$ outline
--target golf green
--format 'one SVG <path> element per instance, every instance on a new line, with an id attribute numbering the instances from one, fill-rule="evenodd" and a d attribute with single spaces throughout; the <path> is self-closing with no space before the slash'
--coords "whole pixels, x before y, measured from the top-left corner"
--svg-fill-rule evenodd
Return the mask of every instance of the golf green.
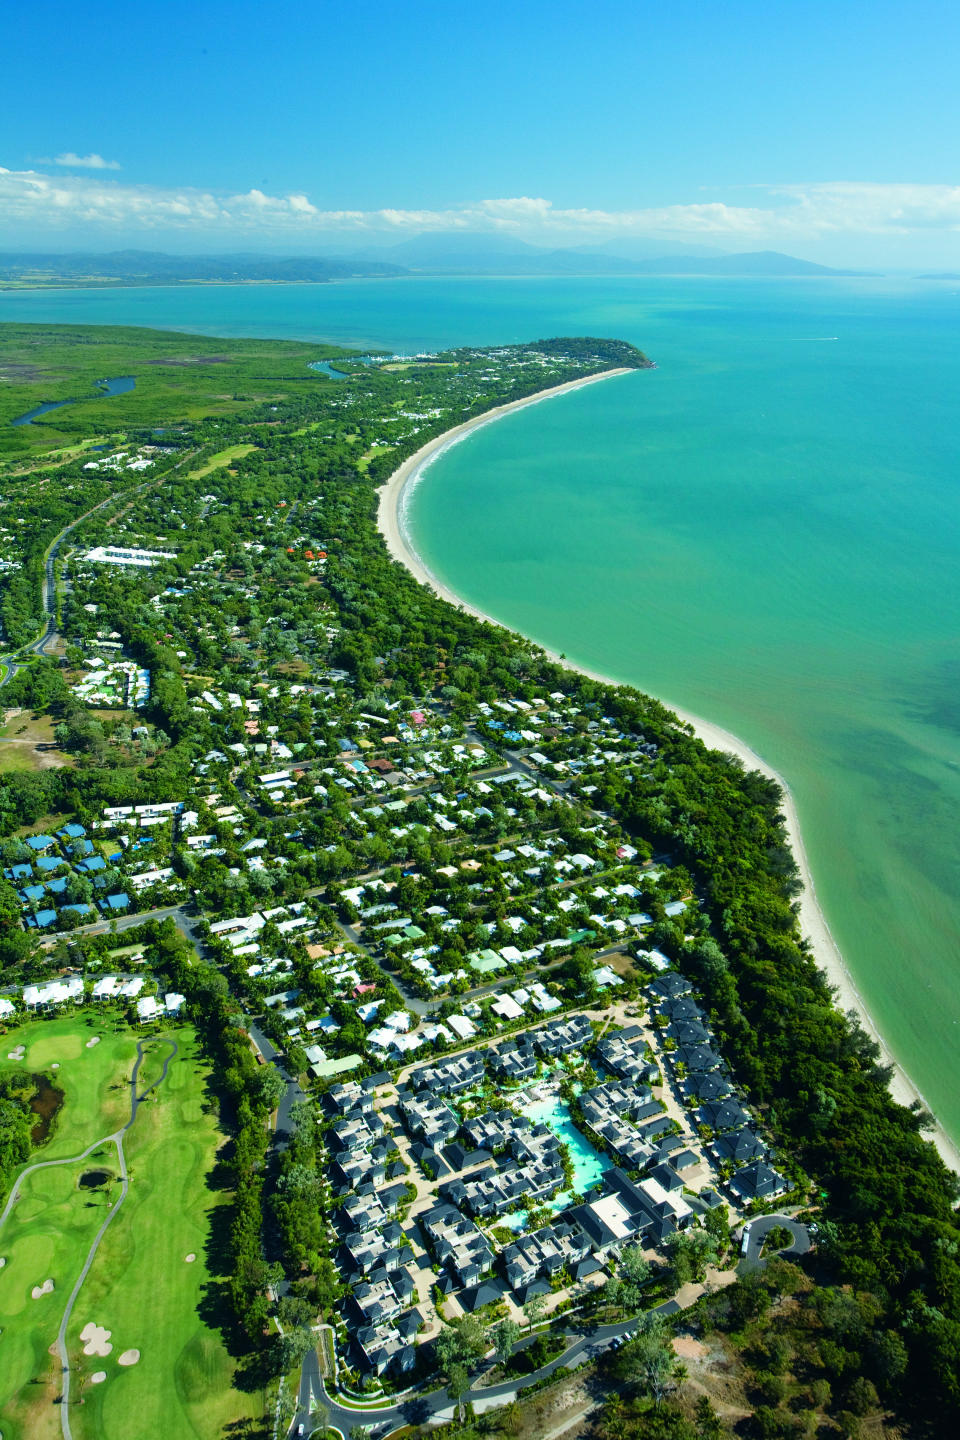
<path id="1" fill-rule="evenodd" d="M 31 1163 L 73 1157 L 126 1123 L 130 1113 L 129 1083 L 139 1038 L 148 1044 L 138 1083 L 139 1094 L 159 1077 L 168 1047 L 158 1043 L 162 1036 L 178 1045 L 165 1079 L 142 1104 L 124 1142 L 129 1181 L 128 1196 L 103 1237 L 73 1310 L 66 1338 L 71 1366 L 71 1427 L 76 1440 L 120 1440 L 143 1432 L 144 1417 L 170 1440 L 220 1434 L 228 1423 L 262 1414 L 263 1397 L 233 1388 L 234 1364 L 217 1329 L 216 1297 L 221 1279 L 215 1237 L 230 1193 L 212 1187 L 217 1153 L 224 1140 L 207 1089 L 208 1072 L 191 1027 L 134 1032 L 108 1014 L 87 1012 L 21 1026 L 0 1039 L 0 1066 L 52 1071 L 65 1096 L 51 1139 L 31 1156 Z M 56 1399 L 61 1389 L 54 1342 L 67 1300 L 97 1232 L 120 1192 L 116 1147 L 109 1141 L 85 1161 L 31 1173 L 0 1233 L 0 1329 L 0 1428 L 6 1440 L 51 1440 L 61 1432 Z M 85 1353 L 81 1332 L 91 1324 L 110 1332 L 108 1354 Z M 54 1289 L 33 1299 L 33 1288 L 53 1279 Z M 5 1055 L 21 1043 L 25 1059 L 12 1063 Z M 136 1364 L 119 1364 L 128 1351 L 140 1352 Z"/>

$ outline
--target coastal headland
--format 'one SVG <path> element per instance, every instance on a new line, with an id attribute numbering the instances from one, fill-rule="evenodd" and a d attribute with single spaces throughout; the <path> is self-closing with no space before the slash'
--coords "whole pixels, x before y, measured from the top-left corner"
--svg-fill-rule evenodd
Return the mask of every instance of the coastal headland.
<path id="1" fill-rule="evenodd" d="M 773 779 L 783 791 L 783 811 L 791 848 L 802 880 L 799 917 L 802 934 L 808 939 L 816 962 L 834 989 L 837 1008 L 855 1012 L 863 1028 L 880 1047 L 882 1062 L 891 1068 L 890 1093 L 897 1102 L 907 1107 L 918 1103 L 929 1111 L 927 1101 L 881 1035 L 845 962 L 817 898 L 814 879 L 804 844 L 795 799 L 786 780 L 745 742 L 731 732 L 675 705 L 667 697 L 657 697 L 709 748 L 733 754 L 748 768 Z M 406 459 L 392 474 L 379 492 L 378 525 L 391 556 L 443 599 L 483 621 L 500 626 L 504 623 L 465 600 L 432 573 L 414 548 L 404 518 L 409 497 L 427 469 L 440 455 L 475 431 L 515 411 L 596 383 L 632 372 L 624 366 L 553 387 L 493 409 L 435 437 Z M 960 1175 L 960 1150 L 937 1120 L 929 1135 L 945 1164 Z M 565 668 L 575 670 L 603 684 L 615 686 L 625 683 L 575 663 L 543 646 L 549 657 Z"/>

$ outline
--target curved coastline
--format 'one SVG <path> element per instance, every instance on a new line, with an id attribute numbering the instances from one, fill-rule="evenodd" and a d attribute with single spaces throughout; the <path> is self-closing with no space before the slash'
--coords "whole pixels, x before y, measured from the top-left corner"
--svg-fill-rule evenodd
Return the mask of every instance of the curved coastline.
<path id="1" fill-rule="evenodd" d="M 882 1061 L 893 1068 L 889 1088 L 895 1101 L 906 1106 L 918 1101 L 929 1112 L 927 1101 L 882 1037 L 846 964 L 819 903 L 807 854 L 804 846 L 795 799 L 785 779 L 739 737 L 717 725 L 658 696 L 708 747 L 736 755 L 748 768 L 757 770 L 776 781 L 783 791 L 783 809 L 790 846 L 804 887 L 800 900 L 801 931 L 811 942 L 814 958 L 836 991 L 836 1004 L 845 1011 L 854 1009 L 863 1027 L 880 1048 Z M 378 524 L 392 558 L 404 565 L 420 583 L 427 585 L 441 598 L 486 622 L 508 629 L 513 628 L 463 599 L 433 574 L 413 547 L 405 520 L 410 497 L 431 462 L 473 432 L 511 412 L 615 376 L 632 373 L 628 368 L 619 368 L 551 388 L 496 408 L 448 430 L 427 443 L 399 466 L 379 491 Z M 947 1167 L 960 1175 L 960 1150 L 938 1121 L 928 1134 Z M 574 663 L 548 647 L 541 646 L 554 662 L 613 687 L 627 683 Z"/>

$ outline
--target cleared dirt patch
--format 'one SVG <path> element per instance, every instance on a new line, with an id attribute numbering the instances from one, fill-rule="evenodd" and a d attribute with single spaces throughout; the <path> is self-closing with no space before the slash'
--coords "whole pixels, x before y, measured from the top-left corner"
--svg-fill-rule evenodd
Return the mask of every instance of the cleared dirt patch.
<path id="1" fill-rule="evenodd" d="M 6 362 L 0 368 L 0 380 L 15 383 L 26 383 L 38 381 L 45 378 L 45 372 L 32 365 Z"/>
<path id="2" fill-rule="evenodd" d="M 709 1355 L 709 1350 L 705 1345 L 689 1336 L 677 1336 L 672 1341 L 672 1346 L 676 1354 L 681 1358 L 689 1360 L 699 1360 L 706 1359 Z"/>
<path id="3" fill-rule="evenodd" d="M 200 365 L 208 365 L 229 363 L 231 357 L 214 355 L 212 356 L 200 356 L 177 358 L 160 358 L 148 360 L 144 363 L 153 366 L 162 366 L 185 367 Z"/>

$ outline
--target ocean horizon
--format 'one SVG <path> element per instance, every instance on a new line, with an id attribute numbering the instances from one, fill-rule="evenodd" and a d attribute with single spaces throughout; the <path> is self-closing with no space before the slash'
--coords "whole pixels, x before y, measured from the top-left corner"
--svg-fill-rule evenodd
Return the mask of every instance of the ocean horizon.
<path id="1" fill-rule="evenodd" d="M 592 386 L 485 426 L 437 458 L 407 499 L 407 529 L 429 569 L 465 600 L 573 660 L 703 716 L 738 734 L 784 776 L 793 790 L 821 905 L 864 1000 L 889 1046 L 953 1138 L 960 1141 L 960 1099 L 952 1084 L 960 1014 L 960 688 L 960 424 L 957 420 L 959 286 L 881 279 L 780 281 L 605 279 L 363 281 L 329 285 L 0 293 L 0 320 L 147 325 L 213 334 L 282 336 L 409 351 L 579 333 L 615 336 L 640 345 L 659 367 Z"/>

